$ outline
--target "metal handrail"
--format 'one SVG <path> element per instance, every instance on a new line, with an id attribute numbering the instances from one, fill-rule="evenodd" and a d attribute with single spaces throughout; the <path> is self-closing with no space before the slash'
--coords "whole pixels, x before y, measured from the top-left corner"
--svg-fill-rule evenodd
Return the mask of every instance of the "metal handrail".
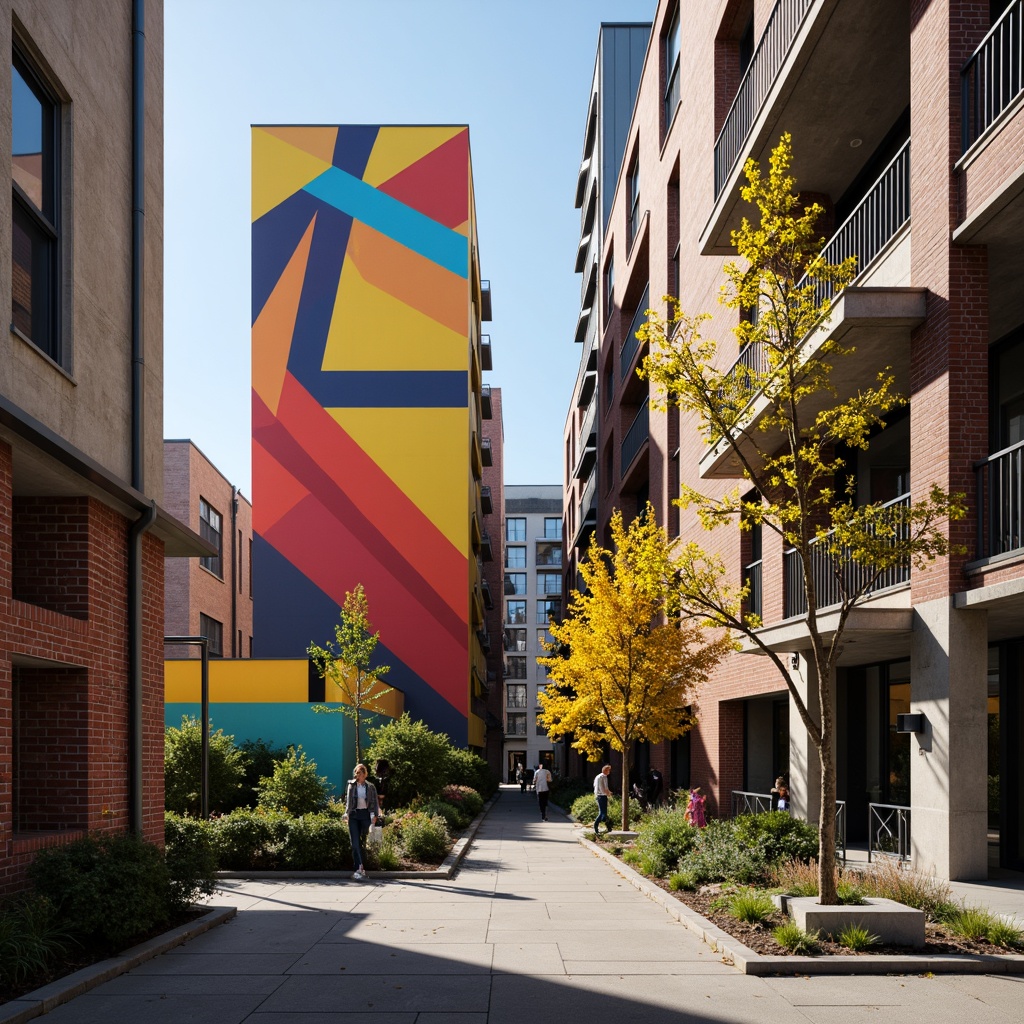
<path id="1" fill-rule="evenodd" d="M 819 610 L 841 603 L 843 595 L 860 589 L 864 578 L 875 573 L 871 565 L 860 565 L 852 557 L 852 552 L 846 546 L 838 557 L 829 554 L 825 543 L 835 532 L 831 529 L 821 538 L 814 538 L 809 545 L 812 570 Z M 785 550 L 783 555 L 784 595 L 783 618 L 789 618 L 807 613 L 806 594 L 803 583 L 802 563 L 796 547 Z M 884 572 L 864 592 L 871 593 L 908 582 L 910 577 L 910 563 L 908 559 Z M 882 505 L 881 509 L 911 506 L 908 493 Z M 909 537 L 909 525 L 903 523 L 893 544 Z"/>
<path id="2" fill-rule="evenodd" d="M 873 803 L 869 803 L 869 834 L 868 857 L 869 863 L 877 855 L 905 862 L 910 860 L 910 820 L 911 810 L 910 806 Z"/>
<path id="3" fill-rule="evenodd" d="M 975 464 L 977 495 L 977 557 L 982 559 L 1024 547 L 1024 441 L 1000 450 Z"/>
<path id="4" fill-rule="evenodd" d="M 627 335 L 624 339 L 620 357 L 620 375 L 623 380 L 628 374 L 640 345 L 637 332 L 646 321 L 646 311 L 649 305 L 649 285 L 645 290 L 635 312 Z"/>
<path id="5" fill-rule="evenodd" d="M 772 810 L 772 799 L 771 794 L 732 790 L 731 794 L 732 800 L 732 817 L 737 817 L 741 815 L 767 813 Z"/>
<path id="6" fill-rule="evenodd" d="M 814 0 L 778 0 L 770 16 L 737 91 L 715 144 L 714 155 L 714 193 L 717 200 L 740 153 L 754 120 L 779 72 L 807 12 Z"/>
<path id="7" fill-rule="evenodd" d="M 845 800 L 836 800 L 835 829 L 835 841 L 837 857 L 845 864 L 847 857 L 847 809 Z"/>
<path id="8" fill-rule="evenodd" d="M 747 599 L 747 608 L 748 614 L 761 616 L 763 611 L 763 588 L 762 577 L 763 561 L 759 559 L 744 566 L 745 579 L 749 584 L 749 591 Z"/>
<path id="9" fill-rule="evenodd" d="M 994 24 L 961 71 L 961 151 L 965 153 L 1024 89 L 1024 0 L 1017 0 L 1008 7 Z"/>
<path id="10" fill-rule="evenodd" d="M 629 428 L 621 444 L 620 463 L 620 476 L 624 477 L 629 467 L 649 438 L 649 404 L 645 401 Z"/>

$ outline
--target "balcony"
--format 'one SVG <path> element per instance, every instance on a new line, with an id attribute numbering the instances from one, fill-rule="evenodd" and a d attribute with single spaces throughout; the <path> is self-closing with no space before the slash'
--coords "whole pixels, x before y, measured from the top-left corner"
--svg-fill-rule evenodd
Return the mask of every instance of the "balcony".
<path id="1" fill-rule="evenodd" d="M 597 405 L 595 397 L 585 414 L 579 436 L 577 449 L 579 453 L 573 475 L 575 479 L 584 479 L 592 470 L 596 461 L 597 442 L 596 429 L 596 417 Z"/>
<path id="2" fill-rule="evenodd" d="M 480 402 L 481 414 L 482 418 L 487 419 L 492 419 L 491 386 L 486 384 L 481 386 Z"/>
<path id="3" fill-rule="evenodd" d="M 492 358 L 491 341 L 489 335 L 483 334 L 480 339 L 481 365 L 482 370 L 487 371 L 492 371 Z"/>
<path id="4" fill-rule="evenodd" d="M 481 510 L 484 515 L 490 515 L 493 510 L 490 485 L 483 485 L 480 489 Z"/>
<path id="5" fill-rule="evenodd" d="M 830 531 L 822 540 L 816 539 L 810 542 L 811 569 L 819 609 L 823 610 L 841 604 L 845 596 L 857 592 L 876 571 L 872 565 L 861 565 L 854 561 L 850 550 L 845 547 L 839 555 L 828 551 L 828 539 L 834 531 Z M 801 562 L 796 549 L 789 549 L 784 554 L 784 619 L 807 614 L 807 606 Z M 911 566 L 908 561 L 883 572 L 864 592 L 872 593 L 909 583 Z M 910 494 L 905 494 L 885 504 L 882 508 L 908 509 L 910 505 Z M 896 516 L 897 522 L 895 543 L 909 537 L 909 525 Z"/>
<path id="6" fill-rule="evenodd" d="M 487 322 L 492 321 L 492 302 L 490 280 L 481 280 L 481 320 Z"/>
<path id="7" fill-rule="evenodd" d="M 476 634 L 482 649 L 485 653 L 489 653 L 491 648 L 491 643 L 490 636 L 486 628 L 477 629 L 477 634 Z"/>
<path id="8" fill-rule="evenodd" d="M 482 577 L 482 565 L 481 567 L 481 589 L 484 605 L 487 610 L 490 610 L 494 608 L 494 603 L 488 580 Z"/>
<path id="9" fill-rule="evenodd" d="M 620 458 L 621 476 L 624 480 L 627 476 L 631 465 L 649 441 L 649 404 L 645 402 L 640 409 L 626 433 L 621 444 Z"/>
<path id="10" fill-rule="evenodd" d="M 483 561 L 493 561 L 493 554 L 490 536 L 485 530 L 481 536 L 479 547 L 479 552 Z"/>
<path id="11" fill-rule="evenodd" d="M 620 356 L 620 377 L 624 380 L 630 372 L 634 365 L 641 343 L 636 334 L 647 321 L 646 311 L 649 307 L 649 286 L 645 290 L 635 312 L 627 333 L 623 341 Z"/>
<path id="12" fill-rule="evenodd" d="M 744 573 L 745 583 L 750 587 L 745 604 L 745 614 L 761 617 L 763 613 L 763 568 L 761 558 L 744 566 Z"/>
<path id="13" fill-rule="evenodd" d="M 488 467 L 493 465 L 491 438 L 485 437 L 480 440 L 480 455 L 483 466 Z"/>
<path id="14" fill-rule="evenodd" d="M 990 30 L 961 72 L 961 109 L 962 151 L 966 152 L 988 129 L 1024 90 L 1024 0 L 1018 0 L 1007 8 Z"/>
<path id="15" fill-rule="evenodd" d="M 577 398 L 577 407 L 581 408 L 590 403 L 595 394 L 597 382 L 597 370 L 586 370 L 583 374 Z"/>
<path id="16" fill-rule="evenodd" d="M 977 488 L 977 559 L 992 558 L 1024 547 L 1022 528 L 1024 524 L 1024 442 L 1020 442 L 989 456 L 975 465 Z"/>
<path id="17" fill-rule="evenodd" d="M 851 157 L 855 150 L 865 158 L 874 152 L 910 102 L 910 19 L 908 6 L 888 0 L 777 0 L 716 141 L 714 165 L 714 204 L 700 238 L 701 254 L 732 254 L 731 234 L 750 209 L 738 195 L 748 157 L 763 163 L 784 130 L 793 135 L 795 160 L 792 170 L 800 188 L 837 197 L 844 195 L 863 165 Z M 834 130 L 824 139 L 821 131 L 823 110 Z"/>
<path id="18" fill-rule="evenodd" d="M 879 369 L 891 365 L 900 383 L 908 381 L 910 332 L 925 319 L 925 290 L 881 283 L 906 279 L 909 265 L 909 172 L 910 146 L 907 142 L 822 251 L 829 262 L 837 263 L 854 254 L 860 262 L 857 280 L 836 297 L 826 282 L 816 288 L 816 300 L 832 299 L 831 315 L 807 335 L 797 356 L 801 362 L 815 357 L 823 344 L 831 338 L 856 348 L 856 354 L 843 358 L 841 371 L 834 379 L 841 385 L 840 398 L 872 384 Z M 699 462 L 702 478 L 740 476 L 739 461 L 724 438 L 708 449 Z M 730 373 L 762 377 L 770 372 L 766 352 L 760 345 L 750 345 L 741 352 Z M 748 436 L 771 403 L 762 388 L 752 396 L 742 419 Z M 808 421 L 832 398 L 823 394 L 805 399 L 801 407 Z M 784 439 L 761 433 L 758 447 L 767 451 Z M 743 438 L 747 457 L 755 457 L 754 444 Z"/>

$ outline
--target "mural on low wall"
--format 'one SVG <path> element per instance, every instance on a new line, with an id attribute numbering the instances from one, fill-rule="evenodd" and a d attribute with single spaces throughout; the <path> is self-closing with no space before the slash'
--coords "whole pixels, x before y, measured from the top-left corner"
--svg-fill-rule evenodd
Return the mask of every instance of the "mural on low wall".
<path id="1" fill-rule="evenodd" d="M 404 692 L 407 710 L 461 745 L 467 741 L 470 616 L 469 603 L 470 288 L 472 207 L 467 127 L 311 126 L 257 126 L 252 129 L 252 417 L 255 652 L 260 657 L 302 657 L 310 643 L 330 640 L 345 593 L 362 583 L 380 639 L 377 656 L 392 667 L 387 681 Z"/>

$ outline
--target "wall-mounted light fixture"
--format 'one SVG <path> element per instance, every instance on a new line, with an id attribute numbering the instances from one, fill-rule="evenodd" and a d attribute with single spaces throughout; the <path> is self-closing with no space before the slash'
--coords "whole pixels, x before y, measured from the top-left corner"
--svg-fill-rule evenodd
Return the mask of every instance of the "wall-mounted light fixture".
<path id="1" fill-rule="evenodd" d="M 908 713 L 896 715 L 896 733 L 920 733 L 924 731 L 924 719 L 925 717 L 923 713 Z"/>

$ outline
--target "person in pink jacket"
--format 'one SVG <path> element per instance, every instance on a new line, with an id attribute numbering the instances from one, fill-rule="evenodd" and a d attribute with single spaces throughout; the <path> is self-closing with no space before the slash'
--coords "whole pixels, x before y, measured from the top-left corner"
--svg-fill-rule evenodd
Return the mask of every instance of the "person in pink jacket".
<path id="1" fill-rule="evenodd" d="M 686 820 L 691 824 L 697 827 L 705 827 L 707 823 L 706 821 L 705 808 L 706 799 L 704 795 L 700 793 L 700 786 L 693 786 L 690 792 L 687 808 L 685 814 Z"/>

